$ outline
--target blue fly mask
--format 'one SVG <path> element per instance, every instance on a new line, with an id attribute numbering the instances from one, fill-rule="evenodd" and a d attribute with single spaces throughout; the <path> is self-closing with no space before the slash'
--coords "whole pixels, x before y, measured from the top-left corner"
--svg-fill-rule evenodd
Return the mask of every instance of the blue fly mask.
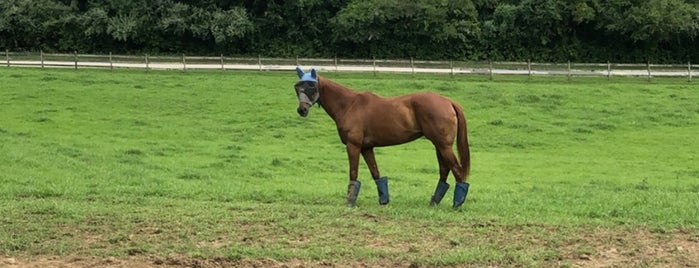
<path id="1" fill-rule="evenodd" d="M 299 101 L 299 106 L 296 111 L 303 117 L 307 116 L 309 110 L 312 105 L 318 102 L 320 96 L 318 88 L 318 80 L 317 73 L 315 69 L 311 69 L 311 72 L 305 73 L 301 68 L 297 66 L 296 69 L 297 74 L 300 80 L 295 84 L 295 91 Z"/>

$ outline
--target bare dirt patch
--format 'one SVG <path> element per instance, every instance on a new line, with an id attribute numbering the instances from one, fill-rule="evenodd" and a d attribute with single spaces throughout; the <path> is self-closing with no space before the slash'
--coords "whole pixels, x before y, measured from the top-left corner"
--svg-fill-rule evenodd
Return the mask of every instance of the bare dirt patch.
<path id="1" fill-rule="evenodd" d="M 560 253 L 557 257 L 542 262 L 542 266 L 605 267 L 699 267 L 699 233 L 693 230 L 652 231 L 628 228 L 629 229 L 589 228 L 575 234 L 556 245 L 539 245 L 550 247 Z M 388 267 L 392 266 L 409 267 L 421 267 L 416 263 L 409 263 L 384 259 L 377 262 L 368 262 L 350 259 L 337 263 L 327 261 L 291 259 L 282 261 L 266 258 L 233 260 L 226 258 L 196 258 L 184 256 L 169 256 L 138 255 L 123 257 L 67 256 L 0 256 L 0 267 L 28 267 L 97 267 L 104 268 L 133 267 L 137 268 L 148 267 L 241 267 L 245 268 L 260 267 Z M 530 234 L 512 234 L 520 239 Z M 370 245 L 375 248 L 381 245 Z M 504 245 L 509 241 L 501 241 Z"/>
<path id="2" fill-rule="evenodd" d="M 606 267 L 619 266 L 624 267 L 639 266 L 662 267 L 699 267 L 699 234 L 688 230 L 677 230 L 669 232 L 660 231 L 654 232 L 635 230 L 628 230 L 621 232 L 608 229 L 597 229 L 587 234 L 580 234 L 575 242 L 564 247 L 567 253 L 565 258 L 569 260 L 574 264 L 583 267 Z"/>
<path id="3" fill-rule="evenodd" d="M 0 267 L 35 268 L 53 267 L 60 268 L 87 267 L 112 268 L 135 268 L 158 267 L 183 267 L 206 268 L 235 267 L 249 268 L 314 267 L 373 267 L 381 264 L 368 264 L 358 261 L 351 264 L 336 264 L 324 261 L 309 261 L 295 260 L 279 261 L 271 259 L 249 259 L 233 261 L 220 258 L 208 259 L 202 259 L 179 256 L 172 256 L 163 258 L 153 257 L 131 257 L 121 258 L 109 257 L 105 258 L 91 257 L 73 257 L 43 256 L 41 257 L 23 258 L 4 257 L 0 258 Z"/>

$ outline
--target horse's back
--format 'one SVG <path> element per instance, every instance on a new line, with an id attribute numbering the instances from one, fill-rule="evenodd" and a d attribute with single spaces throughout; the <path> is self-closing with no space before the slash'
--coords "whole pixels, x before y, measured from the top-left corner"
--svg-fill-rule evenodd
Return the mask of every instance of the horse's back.
<path id="1" fill-rule="evenodd" d="M 455 115 L 453 105 L 454 103 L 449 99 L 439 94 L 432 92 L 422 92 L 411 94 L 404 96 L 414 111 L 419 115 L 430 117 L 430 119 L 436 119 L 445 117 L 450 118 Z"/>
<path id="2" fill-rule="evenodd" d="M 391 117 L 402 118 L 405 120 L 417 121 L 423 117 L 427 120 L 439 120 L 450 119 L 455 117 L 454 109 L 452 105 L 454 104 L 451 100 L 439 94 L 432 92 L 420 92 L 393 97 L 384 98 L 371 93 L 367 96 L 372 102 L 370 109 L 374 111 L 375 115 L 386 119 L 391 119 Z"/>
<path id="3" fill-rule="evenodd" d="M 438 94 L 430 92 L 423 92 L 385 98 L 366 92 L 361 98 L 361 113 L 365 115 L 361 123 L 365 128 L 365 142 L 379 146 L 398 144 L 413 140 L 424 135 L 435 143 L 438 136 L 440 140 L 453 140 L 453 133 L 455 133 L 457 121 L 452 104 L 452 101 Z"/>
<path id="4" fill-rule="evenodd" d="M 363 132 L 363 144 L 370 146 L 386 146 L 404 143 L 413 140 L 422 136 L 422 132 L 415 119 L 415 110 L 412 105 L 410 99 L 403 96 L 384 98 L 370 92 L 364 92 L 359 97 L 358 103 L 356 103 L 351 115 L 354 119 L 352 125 L 356 127 L 362 126 Z"/>

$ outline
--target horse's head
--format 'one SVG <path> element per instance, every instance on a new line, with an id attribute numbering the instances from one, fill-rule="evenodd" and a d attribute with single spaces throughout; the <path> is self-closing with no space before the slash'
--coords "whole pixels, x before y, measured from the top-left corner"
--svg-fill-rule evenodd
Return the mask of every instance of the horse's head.
<path id="1" fill-rule="evenodd" d="M 300 80 L 295 84 L 295 91 L 299 101 L 299 105 L 297 111 L 301 117 L 307 117 L 310 107 L 318 101 L 320 96 L 318 88 L 318 79 L 317 74 L 315 69 L 311 69 L 310 73 L 304 73 L 302 69 L 297 66 L 296 70 Z"/>

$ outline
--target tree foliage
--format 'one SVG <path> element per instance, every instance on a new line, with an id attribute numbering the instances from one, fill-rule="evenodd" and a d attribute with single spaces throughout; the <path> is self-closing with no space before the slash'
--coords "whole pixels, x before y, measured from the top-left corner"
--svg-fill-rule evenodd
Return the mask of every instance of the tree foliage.
<path id="1" fill-rule="evenodd" d="M 463 50 L 478 37 L 480 30 L 477 19 L 475 8 L 469 0 L 423 0 L 417 1 L 383 0 L 376 1 L 368 0 L 353 0 L 334 17 L 334 24 L 335 32 L 333 39 L 340 42 L 346 42 L 365 52 L 364 58 L 379 54 L 390 54 L 404 56 L 453 58 L 468 52 Z"/>
<path id="2" fill-rule="evenodd" d="M 141 1 L 121 0 L 90 1 L 86 0 L 2 0 L 0 4 L 0 47 L 12 50 L 78 51 L 92 53 L 169 53 L 258 55 L 288 57 L 405 58 L 475 60 L 520 60 L 559 61 L 672 62 L 699 61 L 699 0 L 418 0 L 412 1 L 390 0 L 243 0 L 145 0 Z"/>

